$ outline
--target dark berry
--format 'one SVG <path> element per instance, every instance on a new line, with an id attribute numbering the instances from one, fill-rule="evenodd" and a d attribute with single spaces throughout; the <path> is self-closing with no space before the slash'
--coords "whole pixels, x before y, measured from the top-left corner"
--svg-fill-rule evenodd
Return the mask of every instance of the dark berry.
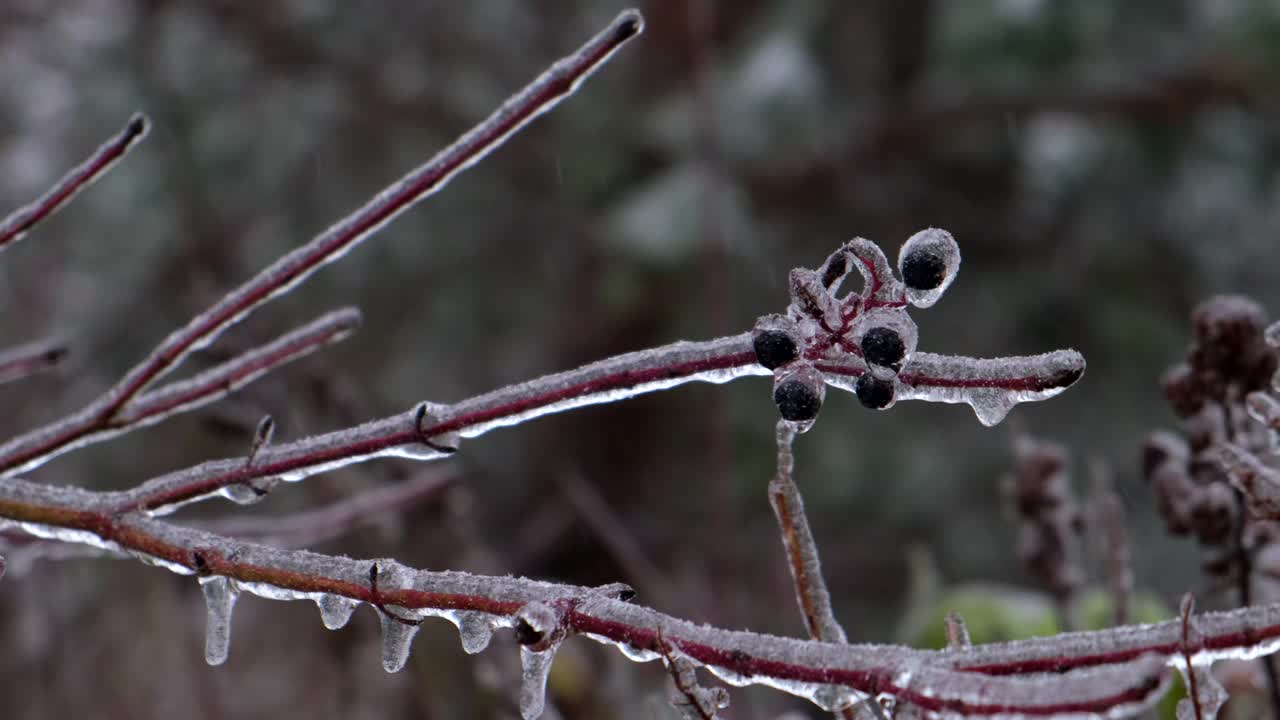
<path id="1" fill-rule="evenodd" d="M 841 252 L 832 257 L 824 270 L 822 278 L 822 283 L 824 287 L 831 288 L 848 270 L 848 261 L 845 253 Z"/>
<path id="2" fill-rule="evenodd" d="M 783 382 L 776 387 L 774 393 L 774 400 L 783 419 L 796 422 L 806 421 L 814 419 L 821 408 L 822 400 L 817 391 L 810 385 L 798 379 L 791 379 Z"/>
<path id="3" fill-rule="evenodd" d="M 919 249 L 911 252 L 903 259 L 901 269 L 904 283 L 911 289 L 923 291 L 935 289 L 941 285 L 945 279 L 946 267 L 945 259 L 939 254 L 923 249 Z"/>
<path id="4" fill-rule="evenodd" d="M 891 328 L 879 326 L 870 329 L 863 336 L 861 340 L 861 347 L 864 357 L 868 363 L 897 369 L 905 354 L 905 346 L 899 334 Z"/>
<path id="5" fill-rule="evenodd" d="M 753 339 L 753 346 L 758 362 L 767 369 L 773 370 L 794 360 L 798 357 L 798 348 L 792 337 L 782 330 L 763 330 L 756 333 Z"/>
<path id="6" fill-rule="evenodd" d="M 855 393 L 862 405 L 871 409 L 882 409 L 888 406 L 894 399 L 895 388 L 893 380 L 880 379 L 869 373 L 864 373 L 857 381 L 855 385 Z"/>

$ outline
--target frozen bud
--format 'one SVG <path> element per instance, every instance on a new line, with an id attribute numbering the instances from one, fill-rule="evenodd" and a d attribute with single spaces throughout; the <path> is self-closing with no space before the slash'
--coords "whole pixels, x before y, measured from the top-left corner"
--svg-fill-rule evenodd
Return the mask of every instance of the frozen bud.
<path id="1" fill-rule="evenodd" d="M 929 307 L 937 301 L 956 276 L 961 261 L 958 246 L 949 232 L 935 228 L 929 228 L 915 234 L 904 243 L 899 254 L 899 269 L 907 289 L 907 300 L 916 307 Z"/>
<path id="2" fill-rule="evenodd" d="M 772 370 L 794 361 L 799 356 L 800 334 L 795 322 L 782 315 L 773 314 L 760 317 L 757 321 L 752 332 L 753 348 L 759 363 L 766 368 Z"/>
<path id="3" fill-rule="evenodd" d="M 515 628 L 515 637 L 518 643 L 534 652 L 541 652 L 557 644 L 562 640 L 565 633 L 560 621 L 560 614 L 548 604 L 540 602 L 532 602 L 524 605 L 517 614 Z"/>
<path id="4" fill-rule="evenodd" d="M 886 409 L 893 404 L 896 389 L 895 380 L 892 375 L 883 375 L 870 371 L 860 376 L 855 384 L 855 394 L 863 406 L 872 409 Z"/>
<path id="5" fill-rule="evenodd" d="M 773 398 L 783 419 L 793 422 L 803 423 L 813 421 L 818 414 L 825 396 L 825 383 L 820 373 L 813 367 L 806 364 L 788 371 L 779 372 L 775 378 Z"/>

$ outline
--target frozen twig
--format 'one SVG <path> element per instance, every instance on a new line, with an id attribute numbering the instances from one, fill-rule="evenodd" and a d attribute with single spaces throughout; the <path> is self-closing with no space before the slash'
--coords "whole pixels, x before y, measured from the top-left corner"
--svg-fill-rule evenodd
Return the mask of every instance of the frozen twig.
<path id="1" fill-rule="evenodd" d="M 31 375 L 47 371 L 57 367 L 67 355 L 68 351 L 66 344 L 59 340 L 44 339 L 0 351 L 0 384 L 6 383 L 22 379 Z"/>
<path id="2" fill-rule="evenodd" d="M 0 221 L 0 251 L 24 237 L 33 227 L 62 208 L 77 194 L 103 175 L 139 141 L 146 135 L 149 125 L 145 116 L 136 113 L 128 122 L 124 129 L 102 145 L 87 159 L 64 175 L 43 195 L 31 203 L 18 209 Z"/>
<path id="3" fill-rule="evenodd" d="M 807 632 L 813 638 L 824 642 L 847 643 L 846 634 L 834 616 L 828 591 L 822 573 L 817 548 L 804 511 L 803 500 L 793 478 L 794 459 L 792 449 L 795 433 L 792 423 L 780 419 L 776 430 L 778 454 L 777 471 L 769 486 L 769 499 L 779 525 L 798 602 Z"/>
<path id="4" fill-rule="evenodd" d="M 345 339 L 359 326 L 361 315 L 353 307 L 329 313 L 270 342 L 219 364 L 188 379 L 172 382 L 138 396 L 111 418 L 104 418 L 91 407 L 55 422 L 18 436 L 0 445 L 0 476 L 11 476 L 41 464 L 55 456 L 86 445 L 110 439 L 135 429 L 156 423 L 174 414 L 191 410 L 218 400 L 276 368 L 324 346 Z"/>
<path id="5" fill-rule="evenodd" d="M 847 643 L 846 633 L 835 617 L 825 579 L 822 574 L 819 553 L 808 522 L 799 488 L 794 481 L 794 462 L 793 445 L 797 432 L 796 424 L 782 418 L 776 425 L 777 460 L 776 472 L 768 487 L 770 504 L 777 519 L 793 582 L 797 601 L 809 637 L 822 642 L 841 644 Z M 829 700 L 824 703 L 842 717 L 853 720 L 855 712 L 850 708 L 856 698 L 833 691 Z"/>
<path id="6" fill-rule="evenodd" d="M 627 10 L 576 52 L 560 60 L 451 145 L 373 197 L 370 201 L 304 245 L 288 253 L 163 340 L 145 359 L 80 414 L 82 426 L 79 432 L 67 432 L 57 437 L 64 443 L 72 443 L 87 432 L 112 424 L 136 396 L 182 361 L 190 352 L 210 343 L 218 334 L 262 304 L 296 286 L 322 266 L 338 258 L 419 201 L 437 192 L 456 174 L 473 165 L 533 119 L 545 113 L 574 92 L 583 80 L 644 27 L 640 13 Z M 30 469 L 56 454 L 60 446 L 48 446 L 40 454 L 0 452 L 0 471 L 19 472 Z"/>
<path id="7" fill-rule="evenodd" d="M 126 552 L 179 573 L 225 579 L 239 590 L 274 599 L 304 599 L 333 607 L 331 598 L 377 605 L 410 622 L 442 614 L 469 628 L 486 617 L 481 627 L 512 626 L 530 604 L 554 610 L 557 630 L 623 646 L 632 658 L 656 659 L 660 654 L 659 632 L 671 648 L 734 684 L 768 684 L 822 703 L 831 699 L 826 689 L 834 685 L 865 694 L 889 694 L 927 711 L 975 716 L 1021 714 L 1039 717 L 1130 711 L 1150 705 L 1166 687 L 1165 666 L 1182 658 L 1179 621 L 989 646 L 974 646 L 957 655 L 952 651 L 923 651 L 893 646 L 843 645 L 723 630 L 685 621 L 616 599 L 612 593 L 523 579 L 415 570 L 379 559 L 377 588 L 370 581 L 371 562 L 265 546 L 178 526 L 137 513 L 116 514 L 108 494 L 0 478 L 0 514 L 39 534 Z M 1205 658 L 1270 651 L 1280 640 L 1280 606 L 1266 606 L 1200 616 Z M 955 665 L 1007 654 L 1023 658 L 1038 652 L 1052 652 L 1056 676 L 998 677 L 1043 669 L 1015 666 L 1002 673 Z"/>

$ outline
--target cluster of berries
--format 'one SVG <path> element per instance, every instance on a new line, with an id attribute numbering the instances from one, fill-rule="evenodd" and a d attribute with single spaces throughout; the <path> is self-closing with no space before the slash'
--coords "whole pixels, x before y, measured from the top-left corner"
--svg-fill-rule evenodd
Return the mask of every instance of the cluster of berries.
<path id="1" fill-rule="evenodd" d="M 914 234 L 901 248 L 897 264 L 901 279 L 894 275 L 883 252 L 873 242 L 857 237 L 834 252 L 819 270 L 796 268 L 788 276 L 791 302 L 786 313 L 761 316 L 753 330 L 753 345 L 759 363 L 774 372 L 774 400 L 782 417 L 806 429 L 817 416 L 825 396 L 825 380 L 820 368 L 823 361 L 847 362 L 853 357 L 864 366 L 853 388 L 861 404 L 871 409 L 888 409 L 896 398 L 897 376 L 917 348 L 917 328 L 907 313 L 907 306 L 928 307 L 934 304 L 955 278 L 961 258 L 954 238 L 945 230 L 930 228 Z M 837 297 L 843 279 L 856 269 L 864 280 L 862 290 Z"/>

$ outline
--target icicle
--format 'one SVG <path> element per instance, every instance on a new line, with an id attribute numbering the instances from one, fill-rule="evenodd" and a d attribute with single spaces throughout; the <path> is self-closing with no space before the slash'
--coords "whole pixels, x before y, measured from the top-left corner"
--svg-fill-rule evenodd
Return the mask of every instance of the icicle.
<path id="1" fill-rule="evenodd" d="M 200 577 L 199 581 L 206 602 L 207 610 L 207 619 L 205 645 L 205 659 L 210 666 L 221 665 L 228 658 L 230 638 L 232 613 L 240 591 L 234 582 L 223 576 Z"/>
<path id="2" fill-rule="evenodd" d="M 1183 668 L 1184 683 L 1189 689 L 1194 686 L 1196 695 L 1183 698 L 1176 704 L 1176 720 L 1214 720 L 1228 698 L 1228 693 L 1214 676 L 1207 666 L 1199 666 L 1192 669 L 1195 680 L 1193 684 L 1187 676 L 1189 674 Z"/>
<path id="3" fill-rule="evenodd" d="M 405 666 L 410 650 L 412 640 L 419 629 L 418 625 L 407 623 L 390 615 L 383 610 L 380 614 L 382 643 L 382 664 L 385 671 L 389 673 L 399 672 Z"/>
<path id="4" fill-rule="evenodd" d="M 315 601 L 321 614 L 323 624 L 327 629 L 334 630 L 344 627 L 348 622 L 359 602 L 346 597 L 332 594 L 323 594 Z"/>
<path id="5" fill-rule="evenodd" d="M 375 597 L 374 603 L 379 611 L 382 639 L 382 663 L 386 672 L 397 672 L 403 668 L 409 655 L 412 639 L 417 634 L 419 620 L 404 609 L 393 605 L 383 606 L 377 598 L 386 591 L 399 590 L 411 587 L 416 574 L 413 570 L 393 560 L 381 560 L 371 565 L 369 573 L 370 585 Z"/>
<path id="6" fill-rule="evenodd" d="M 546 684 L 555 654 L 561 642 L 557 641 L 543 651 L 534 651 L 525 646 L 520 648 L 522 675 L 519 703 L 522 717 L 526 720 L 533 720 L 541 716 L 545 707 Z"/>
<path id="7" fill-rule="evenodd" d="M 454 619 L 458 627 L 464 652 L 468 654 L 475 654 L 484 650 L 489 644 L 493 634 L 494 626 L 491 615 L 487 613 L 470 611 L 457 612 Z"/>

